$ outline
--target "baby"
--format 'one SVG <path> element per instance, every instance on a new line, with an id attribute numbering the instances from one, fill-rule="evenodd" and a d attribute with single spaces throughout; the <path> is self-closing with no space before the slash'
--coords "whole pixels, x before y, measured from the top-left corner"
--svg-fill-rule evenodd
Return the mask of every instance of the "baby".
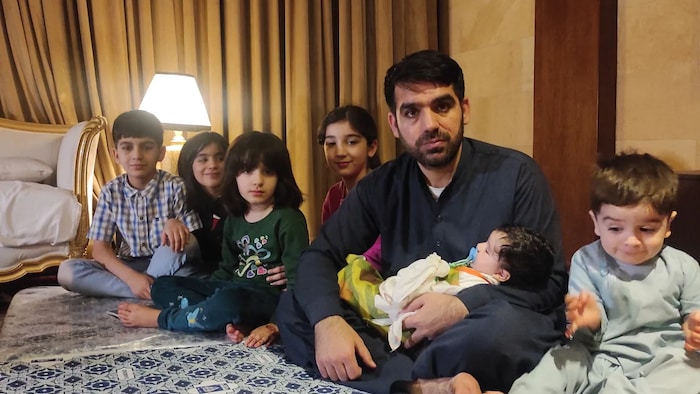
<path id="1" fill-rule="evenodd" d="M 354 307 L 361 316 L 381 332 L 387 334 L 391 350 L 397 350 L 405 334 L 402 330 L 403 320 L 412 314 L 404 312 L 404 307 L 421 294 L 433 292 L 455 295 L 467 287 L 483 284 L 501 284 L 529 289 L 543 287 L 551 274 L 554 256 L 552 248 L 544 237 L 526 228 L 519 226 L 506 225 L 493 230 L 487 241 L 478 244 L 466 259 L 451 263 L 447 263 L 434 253 L 398 271 L 396 275 L 383 281 L 380 274 L 361 256 L 352 255 L 348 256 L 348 266 L 338 273 L 341 298 Z"/>

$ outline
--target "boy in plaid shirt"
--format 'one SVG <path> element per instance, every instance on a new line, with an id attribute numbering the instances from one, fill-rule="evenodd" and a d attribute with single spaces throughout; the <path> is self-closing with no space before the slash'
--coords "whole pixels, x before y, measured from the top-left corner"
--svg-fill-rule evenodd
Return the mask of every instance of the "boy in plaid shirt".
<path id="1" fill-rule="evenodd" d="M 58 283 L 66 289 L 87 295 L 150 299 L 150 287 L 155 277 L 166 275 L 188 276 L 196 273 L 195 265 L 196 243 L 189 233 L 201 227 L 201 222 L 197 215 L 185 206 L 185 187 L 181 178 L 156 168 L 156 164 L 163 159 L 165 152 L 163 144 L 163 127 L 159 120 L 148 111 L 132 110 L 119 115 L 113 125 L 114 157 L 126 172 L 103 186 L 100 195 L 88 236 L 93 242 L 93 259 L 72 259 L 62 262 L 58 271 Z M 121 241 L 116 250 L 111 246 L 117 232 Z"/>

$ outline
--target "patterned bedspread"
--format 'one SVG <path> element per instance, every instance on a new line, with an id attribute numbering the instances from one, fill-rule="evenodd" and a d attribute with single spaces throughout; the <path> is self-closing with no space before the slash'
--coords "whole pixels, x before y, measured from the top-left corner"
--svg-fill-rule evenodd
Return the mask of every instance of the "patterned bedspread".
<path id="1" fill-rule="evenodd" d="M 117 319 L 107 315 L 106 311 L 115 309 L 120 300 L 86 297 L 68 292 L 59 287 L 49 286 L 26 289 L 17 293 L 10 304 L 0 335 L 0 392 L 43 393 L 86 392 L 157 393 L 359 393 L 358 391 L 311 376 L 302 369 L 285 361 L 281 346 L 274 346 L 268 349 L 249 349 L 242 345 L 230 343 L 223 334 L 194 335 L 154 329 L 132 329 L 124 327 Z"/>

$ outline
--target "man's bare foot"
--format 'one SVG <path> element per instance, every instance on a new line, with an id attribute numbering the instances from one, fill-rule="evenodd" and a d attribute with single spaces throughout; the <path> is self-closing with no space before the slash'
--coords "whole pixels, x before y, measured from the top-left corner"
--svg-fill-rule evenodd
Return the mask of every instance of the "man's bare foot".
<path id="1" fill-rule="evenodd" d="M 235 326 L 231 323 L 226 324 L 226 331 L 227 337 L 235 343 L 240 343 L 244 339 L 248 332 L 244 327 L 239 327 Z"/>
<path id="2" fill-rule="evenodd" d="M 462 372 L 451 378 L 425 379 L 419 379 L 411 384 L 409 385 L 409 394 L 481 394 L 481 390 L 479 385 L 475 378 L 472 375 Z"/>
<path id="3" fill-rule="evenodd" d="M 137 327 L 158 328 L 158 316 L 161 310 L 139 304 L 123 302 L 118 305 L 117 313 L 121 322 L 128 327 Z"/>

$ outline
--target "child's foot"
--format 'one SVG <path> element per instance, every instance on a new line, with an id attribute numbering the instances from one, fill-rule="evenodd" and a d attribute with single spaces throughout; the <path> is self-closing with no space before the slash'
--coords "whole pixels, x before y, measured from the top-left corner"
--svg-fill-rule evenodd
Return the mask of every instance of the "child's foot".
<path id="1" fill-rule="evenodd" d="M 247 330 L 242 327 L 238 327 L 233 325 L 231 322 L 226 325 L 226 333 L 228 338 L 235 343 L 240 343 L 244 339 L 247 334 Z"/>
<path id="2" fill-rule="evenodd" d="M 462 372 L 451 378 L 423 379 L 419 379 L 411 384 L 409 387 L 409 393 L 414 394 L 481 394 L 481 390 L 479 385 L 472 375 Z"/>
<path id="3" fill-rule="evenodd" d="M 269 323 L 262 326 L 256 328 L 252 330 L 245 340 L 244 344 L 250 348 L 256 348 L 264 345 L 269 347 L 271 345 L 276 341 L 279 336 L 279 330 L 277 326 L 273 323 Z"/>
<path id="4" fill-rule="evenodd" d="M 117 313 L 120 320 L 126 327 L 137 327 L 158 328 L 158 316 L 160 311 L 157 309 L 142 305 L 133 303 L 121 302 L 118 307 Z"/>

